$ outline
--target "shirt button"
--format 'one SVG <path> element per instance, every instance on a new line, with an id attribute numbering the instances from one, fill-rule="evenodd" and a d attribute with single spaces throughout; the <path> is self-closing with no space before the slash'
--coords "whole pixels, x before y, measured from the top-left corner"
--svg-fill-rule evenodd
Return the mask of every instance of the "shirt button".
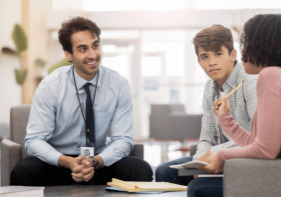
<path id="1" fill-rule="evenodd" d="M 85 133 L 80 134 L 83 136 L 84 134 Z"/>
<path id="2" fill-rule="evenodd" d="M 76 150 L 80 151 L 80 148 L 79 148 Z"/>
<path id="3" fill-rule="evenodd" d="M 108 162 L 108 166 L 109 165 L 112 163 Z"/>

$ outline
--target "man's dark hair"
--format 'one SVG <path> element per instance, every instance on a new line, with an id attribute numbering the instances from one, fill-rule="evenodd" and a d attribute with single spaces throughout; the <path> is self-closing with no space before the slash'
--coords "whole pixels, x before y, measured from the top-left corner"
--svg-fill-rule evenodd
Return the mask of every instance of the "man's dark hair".
<path id="1" fill-rule="evenodd" d="M 249 62 L 254 65 L 259 66 L 281 66 L 281 14 L 259 14 L 250 19 L 245 23 L 243 31 L 240 38 L 240 47 L 242 51 L 242 62 Z"/>
<path id="2" fill-rule="evenodd" d="M 92 21 L 86 18 L 78 16 L 79 17 L 74 17 L 68 20 L 63 22 L 59 31 L 59 41 L 61 44 L 63 48 L 63 50 L 70 52 L 71 54 L 73 53 L 72 49 L 71 36 L 75 33 L 81 31 L 89 30 L 91 33 L 96 34 L 99 40 L 100 31 L 99 27 Z"/>
<path id="3" fill-rule="evenodd" d="M 192 43 L 194 44 L 196 54 L 197 54 L 198 57 L 198 47 L 200 47 L 206 51 L 216 51 L 214 52 L 221 50 L 221 47 L 224 46 L 228 49 L 229 54 L 231 53 L 234 48 L 233 45 L 233 38 L 230 30 L 221 25 L 216 24 L 212 26 L 204 29 L 198 33 L 196 35 L 193 39 Z"/>

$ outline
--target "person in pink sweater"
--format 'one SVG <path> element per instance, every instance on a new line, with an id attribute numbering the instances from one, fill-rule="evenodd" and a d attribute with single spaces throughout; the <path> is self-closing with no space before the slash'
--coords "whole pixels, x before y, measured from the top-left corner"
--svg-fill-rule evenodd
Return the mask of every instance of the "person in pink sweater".
<path id="1" fill-rule="evenodd" d="M 259 14 L 247 21 L 241 36 L 242 55 L 242 59 L 245 70 L 248 74 L 259 74 L 257 85 L 257 105 L 251 128 L 251 133 L 248 132 L 236 122 L 233 119 L 229 114 L 230 108 L 229 102 L 225 97 L 221 98 L 222 104 L 218 105 L 218 100 L 214 101 L 213 110 L 217 116 L 219 124 L 223 131 L 237 143 L 241 147 L 234 149 L 227 149 L 221 150 L 210 156 L 210 165 L 197 167 L 210 173 L 219 173 L 223 172 L 224 162 L 229 159 L 238 158 L 248 158 L 271 159 L 280 158 L 281 142 L 281 123 L 280 119 L 281 113 L 281 27 L 281 14 Z M 223 190 L 222 183 L 222 179 L 214 181 L 214 179 L 202 179 L 200 178 L 189 183 L 188 188 L 188 197 L 202 196 L 222 196 Z"/>

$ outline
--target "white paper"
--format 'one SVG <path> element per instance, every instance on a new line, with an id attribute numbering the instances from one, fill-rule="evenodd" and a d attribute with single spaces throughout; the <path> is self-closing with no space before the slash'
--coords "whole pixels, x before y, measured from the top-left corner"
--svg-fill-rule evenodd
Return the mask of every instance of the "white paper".
<path id="1" fill-rule="evenodd" d="M 222 174 L 200 174 L 199 173 L 198 178 L 207 178 L 218 177 L 216 178 L 224 177 L 224 175 Z"/>
<path id="2" fill-rule="evenodd" d="M 159 194 L 164 192 L 162 191 L 141 191 L 137 192 L 129 192 L 127 193 L 131 193 L 144 194 Z M 106 187 L 102 189 L 106 190 L 117 191 L 122 192 L 126 192 L 128 191 L 123 190 L 115 187 Z"/>
<path id="3" fill-rule="evenodd" d="M 181 170 L 193 168 L 197 168 L 197 166 L 202 165 L 209 165 L 208 163 L 196 160 L 194 161 L 193 161 L 177 165 L 171 165 L 170 168 L 173 168 Z"/>

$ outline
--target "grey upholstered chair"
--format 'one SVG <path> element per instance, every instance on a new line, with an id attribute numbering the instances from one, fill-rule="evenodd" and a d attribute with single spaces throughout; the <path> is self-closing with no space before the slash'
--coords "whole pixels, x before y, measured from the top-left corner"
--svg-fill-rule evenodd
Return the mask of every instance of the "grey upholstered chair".
<path id="1" fill-rule="evenodd" d="M 280 196 L 281 192 L 281 159 L 272 160 L 256 159 L 244 159 L 233 159 L 227 160 L 224 166 L 224 170 L 223 187 L 224 197 L 267 197 Z M 194 155 L 196 151 L 196 145 L 192 145 L 190 153 Z"/>
<path id="2" fill-rule="evenodd" d="M 10 131 L 9 124 L 7 123 L 0 123 L 0 141 L 3 139 L 10 139 Z"/>
<path id="3" fill-rule="evenodd" d="M 201 127 L 201 123 L 202 115 L 190 115 L 186 114 L 185 110 L 184 105 L 180 104 L 176 104 L 168 105 L 170 104 L 162 105 L 157 105 L 153 104 L 151 107 L 150 121 L 149 126 L 150 134 L 150 138 L 167 140 L 176 139 L 184 140 L 185 139 L 198 139 L 200 135 Z"/>
<path id="4" fill-rule="evenodd" d="M 10 173 L 17 163 L 28 156 L 28 154 L 26 154 L 23 142 L 24 138 L 26 135 L 26 129 L 30 112 L 30 105 L 20 105 L 11 108 L 10 113 L 10 139 L 6 139 L 2 140 L 1 145 L 1 186 L 6 186 L 10 185 Z M 143 159 L 143 144 L 135 144 L 133 150 L 130 154 L 131 156 L 135 156 Z"/>

